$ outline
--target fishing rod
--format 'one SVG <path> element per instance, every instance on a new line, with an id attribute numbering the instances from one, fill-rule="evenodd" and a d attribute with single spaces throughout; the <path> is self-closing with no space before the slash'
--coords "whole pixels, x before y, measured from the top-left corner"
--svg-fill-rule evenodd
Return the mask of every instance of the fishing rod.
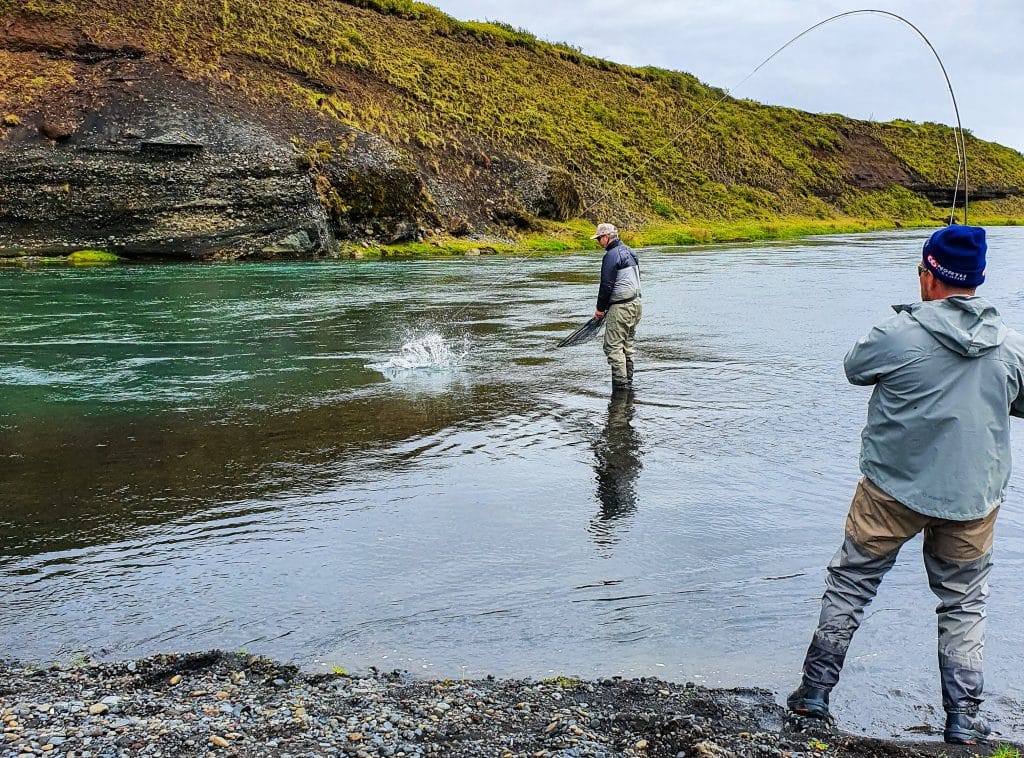
<path id="1" fill-rule="evenodd" d="M 881 9 L 857 9 L 836 14 L 807 28 L 789 40 L 764 59 L 731 88 L 724 90 L 722 96 L 695 117 L 672 137 L 662 148 L 653 152 L 631 172 L 621 178 L 610 188 L 597 195 L 596 199 L 581 210 L 579 215 L 583 216 L 612 195 L 612 189 L 623 185 L 649 167 L 651 163 L 677 144 L 680 139 L 701 123 L 738 89 L 770 62 L 795 42 L 813 31 L 842 18 L 863 14 L 883 15 L 898 20 L 911 28 L 928 45 L 942 72 L 951 98 L 956 120 L 954 131 L 954 144 L 957 155 L 957 168 L 949 224 L 955 223 L 957 200 L 961 175 L 964 183 L 963 217 L 964 225 L 968 224 L 968 211 L 969 197 L 966 152 L 966 148 L 959 109 L 952 83 L 942 59 L 929 39 L 917 26 L 901 15 Z M 539 251 L 534 251 L 513 259 L 512 262 L 520 262 L 536 255 Z M 469 307 L 468 304 L 454 312 L 453 316 L 457 316 Z M 500 282 L 493 282 L 490 286 L 483 288 L 482 292 L 486 292 Z"/>
<path id="2" fill-rule="evenodd" d="M 874 14 L 888 16 L 904 23 L 919 35 L 932 52 L 943 74 L 951 99 L 956 119 L 956 127 L 954 131 L 954 142 L 958 157 L 956 177 L 953 190 L 953 200 L 950 216 L 950 223 L 954 223 L 957 195 L 962 172 L 964 182 L 964 225 L 968 224 L 968 189 L 966 148 L 958 105 L 953 87 L 944 63 L 930 40 L 917 26 L 901 15 L 888 11 L 877 9 L 859 9 L 836 14 L 808 28 L 788 41 L 751 71 L 736 87 L 743 84 L 765 65 L 792 44 L 807 34 L 833 21 L 846 17 L 861 14 Z"/>
<path id="3" fill-rule="evenodd" d="M 716 109 L 731 96 L 734 91 L 744 84 L 766 65 L 794 43 L 811 32 L 841 18 L 862 14 L 874 14 L 888 16 L 904 23 L 916 32 L 928 46 L 937 61 L 942 72 L 951 98 L 957 125 L 954 131 L 954 143 L 957 154 L 957 173 L 953 191 L 953 203 L 950 216 L 950 224 L 954 220 L 961 173 L 964 179 L 964 224 L 967 225 L 968 201 L 968 188 L 966 164 L 966 150 L 960 114 L 952 83 L 942 60 L 932 43 L 918 27 L 904 17 L 892 12 L 878 9 L 858 9 L 837 14 L 812 25 L 789 40 L 764 59 L 731 88 L 724 90 L 722 96 L 694 118 L 663 147 L 655 151 L 633 171 L 620 179 L 614 186 L 624 184 L 649 166 L 656 158 L 660 157 L 694 127 L 701 123 Z M 592 209 L 611 195 L 611 191 L 607 190 L 581 211 L 580 216 Z"/>

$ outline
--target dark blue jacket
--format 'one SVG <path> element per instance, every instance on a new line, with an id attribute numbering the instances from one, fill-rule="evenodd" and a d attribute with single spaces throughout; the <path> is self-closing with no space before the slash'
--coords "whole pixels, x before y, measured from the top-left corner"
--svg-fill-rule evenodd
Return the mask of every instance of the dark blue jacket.
<path id="1" fill-rule="evenodd" d="M 606 248 L 602 263 L 600 288 L 598 293 L 596 310 L 604 312 L 612 305 L 629 302 L 639 297 L 641 293 L 640 287 L 639 262 L 635 252 L 620 240 L 616 239 Z"/>

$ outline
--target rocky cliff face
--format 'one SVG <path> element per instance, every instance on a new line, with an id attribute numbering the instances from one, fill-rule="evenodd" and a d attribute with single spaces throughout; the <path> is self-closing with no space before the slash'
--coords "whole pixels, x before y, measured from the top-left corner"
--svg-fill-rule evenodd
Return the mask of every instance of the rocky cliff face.
<path id="1" fill-rule="evenodd" d="M 458 235 L 495 223 L 525 229 L 533 218 L 569 218 L 580 210 L 580 195 L 566 171 L 507 156 L 493 158 L 501 164 L 483 181 L 446 182 L 419 165 L 414 154 L 398 149 L 380 137 L 342 124 L 319 121 L 298 110 L 266 113 L 212 81 L 189 81 L 168 64 L 134 47 L 101 48 L 82 39 L 54 37 L 40 25 L 10 24 L 3 38 L 11 63 L 27 71 L 47 60 L 64 62 L 69 72 L 60 87 L 35 100 L 0 131 L 0 255 L 65 253 L 84 248 L 100 248 L 127 257 L 227 258 L 336 255 L 338 240 L 397 242 L 420 240 L 437 231 Z"/>
<path id="2" fill-rule="evenodd" d="M 0 252 L 61 253 L 83 248 L 101 248 L 126 256 L 169 255 L 197 258 L 263 255 L 318 255 L 334 250 L 333 232 L 327 214 L 307 171 L 298 163 L 295 147 L 262 125 L 216 103 L 205 88 L 188 82 L 133 50 L 84 49 L 73 45 L 46 52 L 69 59 L 76 73 L 65 91 L 45 99 L 25 122 L 9 126 L 0 153 Z M 23 51 L 18 58 L 28 66 L 40 51 Z"/>

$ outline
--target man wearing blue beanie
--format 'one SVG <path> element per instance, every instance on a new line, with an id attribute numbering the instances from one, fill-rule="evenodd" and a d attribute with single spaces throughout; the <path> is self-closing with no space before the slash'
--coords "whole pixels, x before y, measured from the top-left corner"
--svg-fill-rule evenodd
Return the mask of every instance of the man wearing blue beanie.
<path id="1" fill-rule="evenodd" d="M 874 386 L 862 439 L 860 466 L 863 476 L 857 486 L 846 521 L 844 542 L 829 565 L 819 620 L 804 661 L 801 685 L 786 700 L 791 711 L 814 718 L 829 718 L 829 694 L 838 681 L 849 645 L 885 573 L 893 566 L 901 546 L 919 532 L 924 532 L 924 562 L 932 591 L 938 596 L 938 660 L 945 717 L 944 741 L 971 745 L 990 736 L 992 727 L 979 714 L 983 688 L 983 648 L 995 518 L 1006 494 L 1010 471 L 1009 416 L 1024 417 L 1024 337 L 1006 327 L 995 308 L 974 292 L 985 280 L 987 247 L 984 228 L 955 225 L 936 231 L 925 244 L 918 268 L 921 302 L 893 307 L 896 312 L 855 344 L 843 362 L 850 383 Z"/>

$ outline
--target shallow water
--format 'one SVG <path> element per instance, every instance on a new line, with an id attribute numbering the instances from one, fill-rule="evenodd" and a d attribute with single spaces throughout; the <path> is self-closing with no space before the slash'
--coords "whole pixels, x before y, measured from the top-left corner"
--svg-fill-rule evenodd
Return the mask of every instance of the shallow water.
<path id="1" fill-rule="evenodd" d="M 916 262 L 924 232 L 821 238 L 799 243 L 643 253 L 644 307 L 634 396 L 609 399 L 609 376 L 598 341 L 559 351 L 552 346 L 593 312 L 597 254 L 519 261 L 513 259 L 0 269 L 0 647 L 9 658 L 48 660 L 83 652 L 124 659 L 158 651 L 243 648 L 314 668 L 401 668 L 425 675 L 647 675 L 719 685 L 765 686 L 783 696 L 793 686 L 817 613 L 825 566 L 841 539 L 843 518 L 858 475 L 857 452 L 869 390 L 847 385 L 840 366 L 845 351 L 896 302 L 916 300 Z M 906 547 L 859 632 L 834 701 L 841 726 L 887 737 L 939 722 L 933 607 L 919 558 L 919 539 Z M 989 624 L 987 704 L 1005 738 L 1024 739 L 1024 605 L 1024 507 L 1020 464 L 1000 519 Z M 1024 329 L 1024 229 L 990 230 L 989 282 L 982 290 L 1015 326 Z M 1012 431 L 1016 460 L 1024 461 L 1024 424 Z"/>

